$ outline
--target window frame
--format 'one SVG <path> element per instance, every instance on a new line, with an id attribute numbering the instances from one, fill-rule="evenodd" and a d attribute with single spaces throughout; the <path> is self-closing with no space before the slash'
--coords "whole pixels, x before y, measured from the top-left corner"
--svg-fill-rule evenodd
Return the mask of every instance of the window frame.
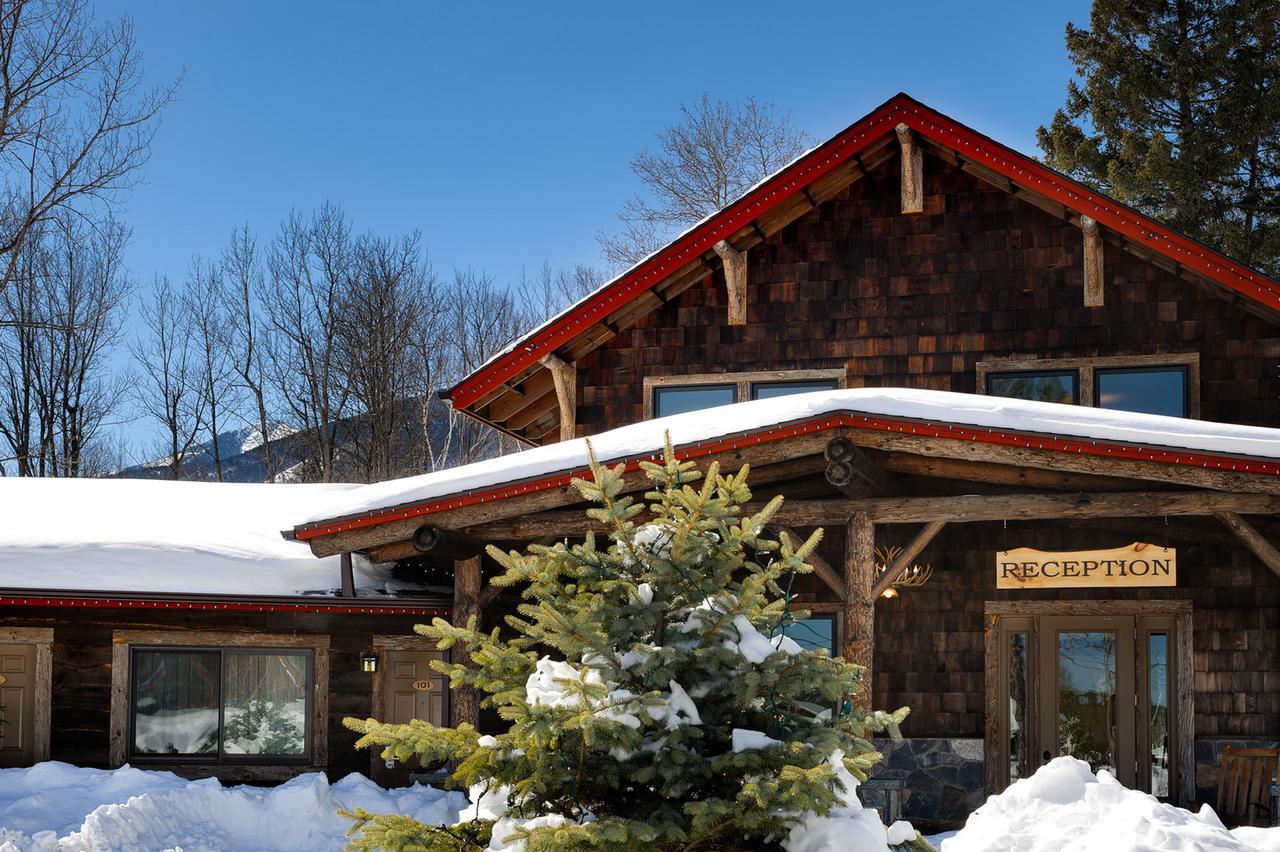
<path id="1" fill-rule="evenodd" d="M 739 401 L 737 397 L 738 393 L 737 386 L 733 383 L 724 382 L 718 383 L 667 385 L 655 386 L 649 390 L 651 407 L 656 416 L 675 416 L 673 415 L 659 415 L 659 397 L 665 392 L 724 390 L 729 390 L 731 398 L 729 402 L 702 409 L 693 409 L 689 411 L 705 410 L 727 404 L 733 404 Z"/>
<path id="2" fill-rule="evenodd" d="M 1077 370 L 1077 404 L 1096 408 L 1096 372 L 1105 370 L 1136 371 L 1146 368 L 1154 370 L 1181 367 L 1185 369 L 1185 407 L 1187 419 L 1201 419 L 1200 353 L 1196 352 L 1177 352 L 1152 355 L 1104 356 L 1077 358 L 1032 358 L 996 359 L 981 361 L 976 365 L 977 393 L 987 396 L 987 375 L 992 374 L 1004 374 L 1022 372 L 1045 372 Z"/>
<path id="3" fill-rule="evenodd" d="M 315 729 L 314 707 L 315 695 L 315 651 L 310 648 L 259 647 L 255 646 L 139 645 L 129 647 L 130 663 L 128 705 L 127 755 L 130 762 L 143 764 L 166 763 L 229 765 L 310 765 Z M 217 654 L 219 662 L 218 679 L 218 749 L 212 756 L 196 754 L 144 754 L 136 751 L 136 710 L 135 703 L 138 669 L 136 662 L 138 655 L 147 653 L 170 653 Z M 234 755 L 226 753 L 224 736 L 226 704 L 225 681 L 227 656 L 270 656 L 279 654 L 302 656 L 306 659 L 306 676 L 304 722 L 304 752 L 298 755 Z"/>
<path id="4" fill-rule="evenodd" d="M 810 609 L 811 605 L 801 604 L 796 604 L 796 609 L 807 613 L 807 620 L 825 620 L 831 622 L 831 641 L 830 654 L 833 658 L 839 656 L 840 642 L 840 624 L 839 613 L 832 611 L 821 610 L 817 611 Z M 788 613 L 793 616 L 792 623 L 798 623 L 802 620 L 794 618 L 795 611 Z"/>
<path id="5" fill-rule="evenodd" d="M 735 403 L 754 400 L 754 387 L 758 385 L 832 381 L 837 389 L 847 387 L 847 370 L 843 368 L 827 369 L 779 370 L 652 376 L 645 376 L 642 381 L 643 395 L 643 419 L 648 420 L 657 416 L 656 390 L 666 388 L 690 388 L 706 385 L 731 385 L 735 387 Z"/>
<path id="6" fill-rule="evenodd" d="M 1070 377 L 1072 381 L 1072 402 L 1068 404 L 1079 405 L 1081 398 L 1081 370 L 1077 368 L 1069 368 L 1067 369 L 1033 369 L 992 371 L 984 373 L 984 395 L 997 396 L 991 392 L 991 385 L 994 380 L 1032 376 L 1055 377 Z"/>
<path id="7" fill-rule="evenodd" d="M 128 762 L 144 763 L 149 767 L 166 766 L 219 767 L 254 766 L 259 773 L 270 773 L 270 768 L 279 767 L 282 778 L 289 777 L 302 767 L 323 768 L 328 762 L 328 721 L 330 654 L 330 637 L 326 634 L 276 634 L 203 630 L 177 631 L 149 631 L 117 630 L 112 633 L 112 684 L 110 717 L 109 766 L 118 767 Z M 134 649 L 220 652 L 220 679 L 222 652 L 255 651 L 282 653 L 309 652 L 307 700 L 307 750 L 305 756 L 249 755 L 218 756 L 133 755 L 133 692 L 134 678 L 133 653 Z M 219 740 L 221 750 L 222 698 L 219 694 Z"/>
<path id="8" fill-rule="evenodd" d="M 1101 408 L 1101 376 L 1108 374 L 1126 374 L 1168 372 L 1180 372 L 1182 379 L 1183 403 L 1183 412 L 1180 416 L 1186 418 L 1190 417 L 1191 401 L 1191 391 L 1190 370 L 1188 364 L 1167 364 L 1159 365 L 1151 365 L 1098 367 L 1094 369 L 1093 394 L 1093 407 Z M 1110 410 L 1126 410 L 1124 409 L 1106 409 Z"/>

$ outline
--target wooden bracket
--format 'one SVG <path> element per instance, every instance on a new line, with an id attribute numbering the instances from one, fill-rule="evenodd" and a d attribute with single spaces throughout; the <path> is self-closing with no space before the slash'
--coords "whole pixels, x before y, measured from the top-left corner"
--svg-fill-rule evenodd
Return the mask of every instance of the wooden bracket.
<path id="1" fill-rule="evenodd" d="M 834 570 L 830 564 L 815 551 L 807 557 L 806 562 L 814 569 L 814 573 L 835 593 L 837 597 L 843 600 L 845 596 L 844 582 L 840 575 Z M 777 529 L 781 537 L 785 538 L 789 546 L 794 550 L 799 548 L 806 540 L 790 528 L 782 527 Z"/>
<path id="2" fill-rule="evenodd" d="M 746 253 L 738 250 L 725 240 L 721 240 L 712 247 L 722 260 L 728 295 L 728 321 L 730 325 L 739 326 L 746 325 L 747 317 L 747 296 L 746 292 L 747 274 Z"/>
<path id="3" fill-rule="evenodd" d="M 898 124 L 895 128 L 901 151 L 901 212 L 905 214 L 922 213 L 924 209 L 923 174 L 923 149 L 916 139 L 910 128 L 905 124 Z"/>
<path id="4" fill-rule="evenodd" d="M 560 441 L 573 439 L 576 435 L 576 367 L 553 353 L 550 353 L 539 360 L 551 372 L 559 407 Z"/>
<path id="5" fill-rule="evenodd" d="M 1104 305 L 1104 250 L 1102 237 L 1098 223 L 1091 217 L 1082 214 L 1079 220 L 1084 239 L 1083 264 L 1084 286 L 1084 305 L 1091 307 Z"/>
<path id="6" fill-rule="evenodd" d="M 1215 515 L 1273 572 L 1280 576 L 1280 552 L 1270 543 L 1250 524 L 1238 514 L 1233 512 L 1219 512 Z"/>
<path id="7" fill-rule="evenodd" d="M 897 556 L 876 583 L 873 589 L 874 598 L 877 599 L 894 583 L 946 524 L 941 521 L 932 521 L 925 524 L 923 528 Z"/>

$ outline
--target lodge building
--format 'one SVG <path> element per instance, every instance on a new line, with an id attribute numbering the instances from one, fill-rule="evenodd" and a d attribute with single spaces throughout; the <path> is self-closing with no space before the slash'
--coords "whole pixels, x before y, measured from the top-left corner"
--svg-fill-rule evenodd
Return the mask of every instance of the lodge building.
<path id="1" fill-rule="evenodd" d="M 31 600 L 33 579 L 4 591 L 2 625 L 19 644 L 23 630 L 48 631 L 54 684 L 97 683 L 72 705 L 52 707 L 52 727 L 82 732 L 76 751 L 51 756 L 109 763 L 137 760 L 139 700 L 170 700 L 137 684 L 156 667 L 133 638 L 146 623 L 163 647 L 228 671 L 243 663 L 219 643 L 234 631 L 270 634 L 246 641 L 260 649 L 280 648 L 283 636 L 341 636 L 342 672 L 308 663 L 314 702 L 328 702 L 309 731 L 325 730 L 327 757 L 309 763 L 345 770 L 352 737 L 335 720 L 365 708 L 492 724 L 468 694 L 451 695 L 416 672 L 432 651 L 390 638 L 430 610 L 496 624 L 513 599 L 485 582 L 495 569 L 478 545 L 512 546 L 584 534 L 587 524 L 570 480 L 586 470 L 586 437 L 601 460 L 629 465 L 628 483 L 642 489 L 637 463 L 660 453 L 666 434 L 681 455 L 734 468 L 749 462 L 757 496 L 786 495 L 775 532 L 786 537 L 826 529 L 813 574 L 800 577 L 794 605 L 811 613 L 792 635 L 866 666 L 874 708 L 911 707 L 901 744 L 886 744 L 881 776 L 906 780 L 908 818 L 958 823 L 987 796 L 1059 753 L 1072 753 L 1133 786 L 1182 804 L 1213 800 L 1224 746 L 1280 746 L 1280 525 L 1280 283 L 1215 252 L 904 95 L 898 95 L 577 304 L 524 336 L 445 394 L 454 407 L 531 446 L 531 450 L 434 474 L 344 490 L 288 524 L 289 546 L 338 564 L 330 606 L 364 606 L 350 566 L 392 565 L 419 584 L 373 603 L 406 611 L 261 618 L 232 611 L 138 616 L 104 601 L 88 621 L 51 588 Z M 241 771 L 223 730 L 216 773 Z M 132 674 L 98 672 L 108 654 Z M 178 753 L 166 766 L 204 765 Z"/>

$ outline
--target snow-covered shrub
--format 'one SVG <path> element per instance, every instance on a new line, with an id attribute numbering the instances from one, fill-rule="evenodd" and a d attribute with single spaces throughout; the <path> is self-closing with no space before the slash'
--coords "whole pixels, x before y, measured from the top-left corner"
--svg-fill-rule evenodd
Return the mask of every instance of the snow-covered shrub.
<path id="1" fill-rule="evenodd" d="M 850 699 L 863 687 L 860 669 L 828 653 L 807 651 L 779 631 L 787 615 L 784 588 L 789 575 L 810 570 L 804 561 L 820 539 L 816 534 L 796 551 L 765 536 L 763 529 L 782 501 L 778 497 L 758 514 L 746 515 L 747 469 L 725 478 L 713 464 L 704 479 L 693 463 L 677 461 L 668 445 L 665 463 L 644 465 L 655 486 L 642 503 L 621 495 L 623 469 L 593 465 L 593 480 L 575 483 L 585 498 L 597 504 L 587 514 L 610 530 L 607 540 L 530 547 L 528 553 L 489 551 L 506 571 L 494 583 L 519 588 L 525 600 L 507 620 L 515 635 L 510 639 L 437 620 L 417 630 L 471 663 L 440 666 L 456 686 L 475 687 L 510 726 L 501 736 L 481 736 L 470 724 L 448 730 L 418 720 L 402 726 L 349 718 L 362 747 L 382 747 L 384 757 L 454 762 L 453 781 L 470 790 L 474 804 L 455 825 L 423 825 L 404 817 L 355 813 L 351 848 L 444 850 L 697 849 L 886 850 L 891 837 L 874 812 L 863 810 L 856 797 L 857 780 L 880 758 L 867 738 L 871 732 L 896 732 L 906 712 L 863 714 Z M 906 824 L 892 828 L 897 848 L 927 847 Z M 646 509 L 654 519 L 636 523 Z"/>

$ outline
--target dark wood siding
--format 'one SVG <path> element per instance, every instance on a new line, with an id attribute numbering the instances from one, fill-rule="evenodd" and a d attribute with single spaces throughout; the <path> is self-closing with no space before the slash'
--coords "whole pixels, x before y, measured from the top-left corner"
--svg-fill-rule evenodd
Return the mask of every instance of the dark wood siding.
<path id="1" fill-rule="evenodd" d="M 900 215 L 896 159 L 749 251 L 748 325 L 727 326 L 724 283 L 717 272 L 580 361 L 578 423 L 587 435 L 643 419 L 642 379 L 648 376 L 782 369 L 848 368 L 848 386 L 896 386 L 975 392 L 978 361 L 1011 357 L 1081 357 L 1200 352 L 1203 419 L 1280 426 L 1280 327 L 1245 311 L 1217 291 L 1185 281 L 1108 243 L 1106 250 L 1106 307 L 1083 308 L 1082 237 L 1079 229 L 934 157 L 927 157 L 925 213 L 911 216 Z"/>
<path id="2" fill-rule="evenodd" d="M 925 587 L 902 589 L 899 598 L 877 601 L 875 654 L 873 666 L 874 706 L 892 709 L 904 705 L 913 709 L 903 732 L 912 737 L 982 737 L 983 731 L 984 683 L 983 602 L 990 600 L 1050 600 L 1115 599 L 1114 590 L 1011 592 L 995 590 L 995 551 L 1025 545 L 1045 550 L 1075 550 L 1120 546 L 1136 540 L 1154 540 L 1150 530 L 1083 529 L 1081 524 L 1010 524 L 1007 534 L 1000 523 L 972 523 L 947 527 L 925 554 L 935 571 Z M 1167 589 L 1125 589 L 1125 599 L 1188 599 L 1192 602 L 1195 729 L 1198 737 L 1280 738 L 1280 579 L 1241 548 L 1216 544 L 1199 544 L 1180 539 L 1168 542 L 1179 548 L 1178 587 Z"/>
<path id="3" fill-rule="evenodd" d="M 54 628 L 52 684 L 51 758 L 85 766 L 105 768 L 108 764 L 113 630 L 256 632 L 282 634 L 327 634 L 330 638 L 330 666 L 328 720 L 328 775 L 334 780 L 354 771 L 370 774 L 370 754 L 354 750 L 355 734 L 341 725 L 343 716 L 369 717 L 372 707 L 371 676 L 361 670 L 360 656 L 373 649 L 373 635 L 410 635 L 414 624 L 428 619 L 421 617 L 307 613 L 225 613 L 201 611 L 140 611 L 136 609 L 11 607 L 0 610 L 0 625 Z M 165 767 L 188 776 L 215 774 L 227 783 L 263 777 L 253 770 L 229 765 L 214 767 Z M 312 771 L 305 767 L 294 767 L 284 773 Z"/>

